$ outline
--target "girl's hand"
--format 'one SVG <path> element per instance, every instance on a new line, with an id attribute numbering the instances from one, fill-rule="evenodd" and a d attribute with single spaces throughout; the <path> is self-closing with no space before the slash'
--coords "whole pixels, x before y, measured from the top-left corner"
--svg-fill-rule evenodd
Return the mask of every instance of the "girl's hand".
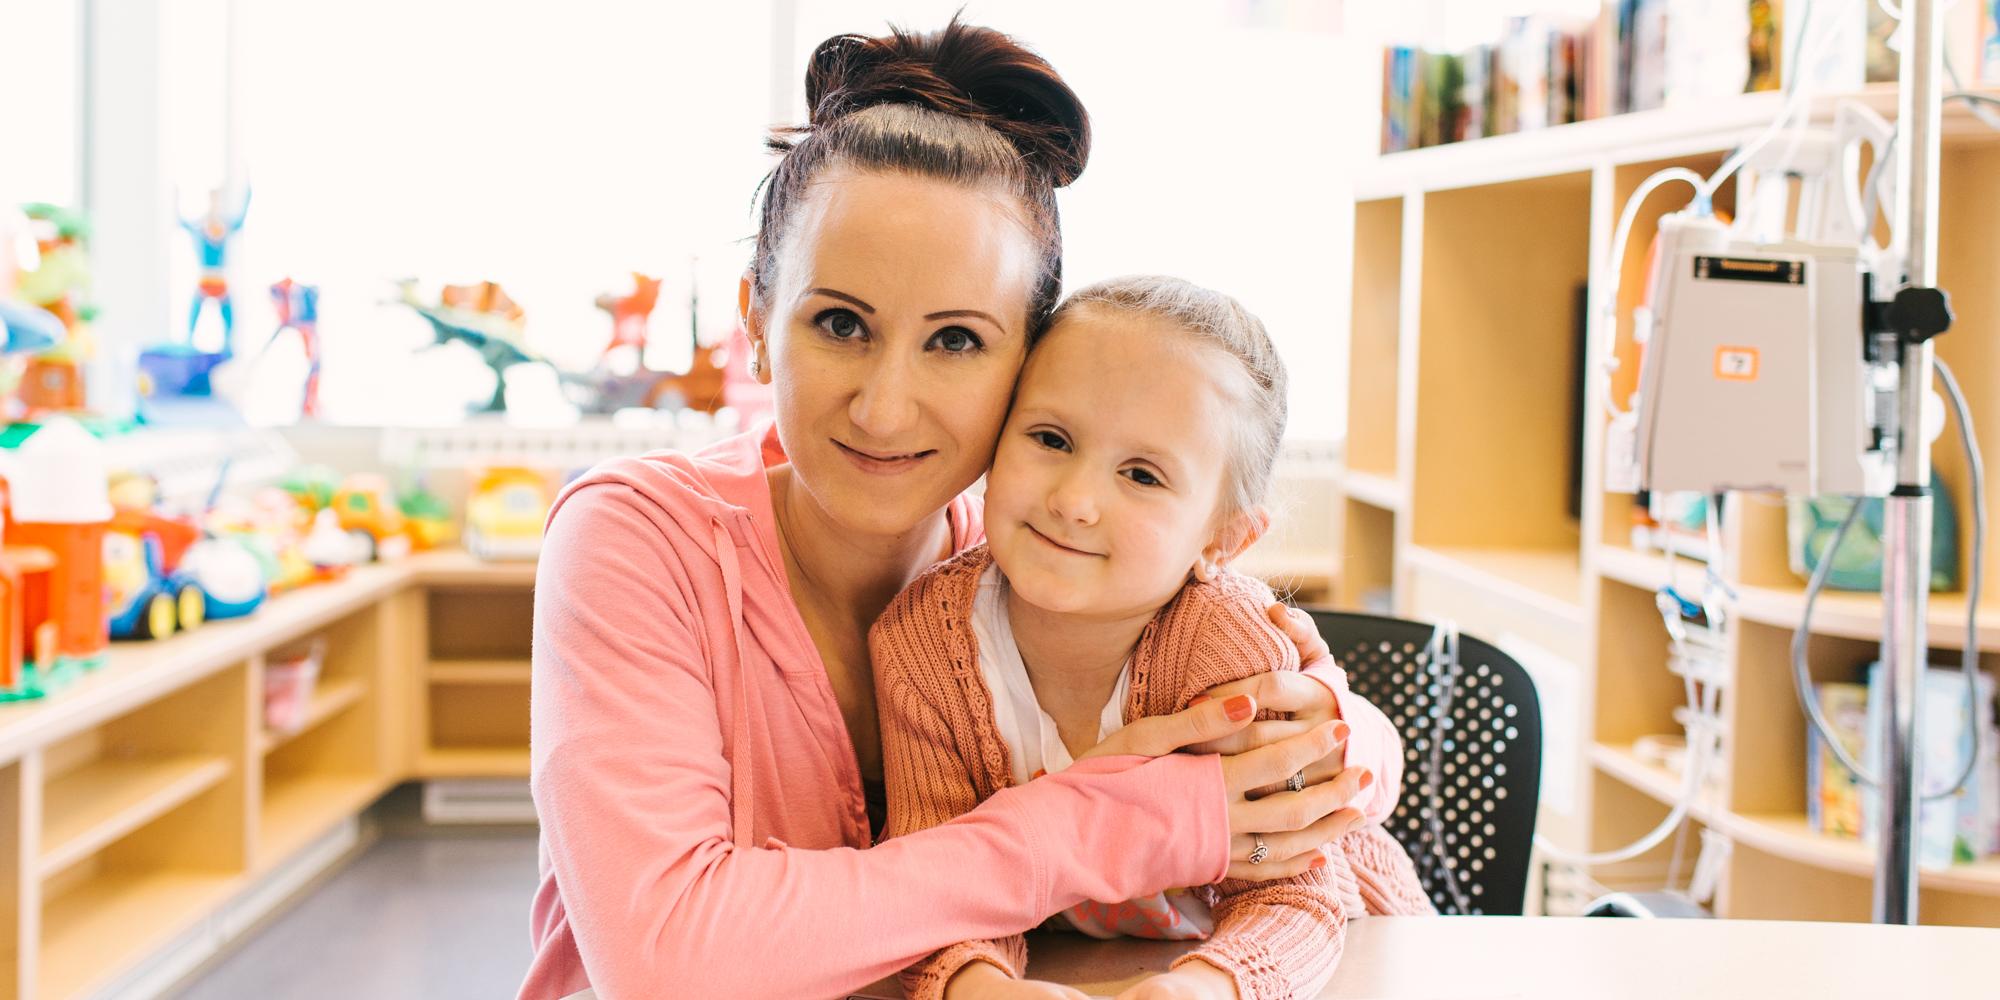
<path id="1" fill-rule="evenodd" d="M 1218 968 L 1203 961 L 1195 960 L 1187 963 L 1172 971 L 1143 980 L 1118 995 L 1117 1000 L 1240 1000 L 1232 978 Z"/>
<path id="2" fill-rule="evenodd" d="M 988 962 L 975 961 L 968 964 L 952 977 L 944 992 L 944 1000 L 1090 1000 L 1087 994 L 1064 985 L 1034 980 L 1017 980 Z"/>

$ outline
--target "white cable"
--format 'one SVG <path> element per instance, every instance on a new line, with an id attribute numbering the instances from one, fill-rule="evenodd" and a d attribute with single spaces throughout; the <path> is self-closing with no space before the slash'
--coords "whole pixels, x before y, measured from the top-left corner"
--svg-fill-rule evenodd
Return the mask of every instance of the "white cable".
<path id="1" fill-rule="evenodd" d="M 1442 774 L 1443 737 L 1446 730 L 1451 729 L 1450 708 L 1460 672 L 1459 635 L 1455 622 L 1444 620 L 1436 625 L 1424 655 L 1428 668 L 1441 676 L 1441 690 L 1433 696 L 1433 718 L 1426 769 L 1430 798 L 1426 811 L 1427 826 L 1431 834 L 1431 847 L 1446 888 L 1461 915 L 1472 913 L 1469 898 L 1458 881 L 1454 862 L 1445 846 L 1441 814 L 1444 802 Z"/>
<path id="2" fill-rule="evenodd" d="M 1982 737 L 1977 725 L 1978 671 L 1977 614 L 1983 586 L 1984 548 L 1987 525 L 1983 461 L 1967 405 L 1957 380 L 1946 362 L 1934 360 L 1935 370 L 1950 400 L 1959 425 L 1971 483 L 1973 514 L 1972 564 L 1968 575 L 1966 636 L 1961 669 L 1966 678 L 1968 715 L 1973 721 L 1971 747 L 1957 779 L 1947 789 L 1923 795 L 1924 801 L 1937 801 L 1954 795 L 1970 780 L 1977 768 Z M 1795 693 L 1810 724 L 1839 761 L 1865 788 L 1879 787 L 1878 779 L 1859 764 L 1837 739 L 1812 694 L 1807 648 L 1813 609 L 1832 566 L 1834 556 L 1861 510 L 1862 500 L 1857 498 L 1826 546 L 1808 584 L 1801 623 L 1790 646 Z"/>
<path id="3" fill-rule="evenodd" d="M 1639 209 L 1648 195 L 1665 184 L 1677 180 L 1690 184 L 1699 194 L 1705 181 L 1698 173 L 1684 167 L 1669 167 L 1652 174 L 1644 180 L 1627 200 L 1614 232 L 1604 294 L 1604 311 L 1609 314 L 1607 326 L 1609 341 L 1602 355 L 1601 377 L 1604 384 L 1603 398 L 1606 409 L 1613 418 L 1628 415 L 1612 396 L 1612 376 L 1616 369 L 1617 321 L 1620 314 L 1618 299 L 1627 244 Z"/>
<path id="4" fill-rule="evenodd" d="M 1573 853 L 1562 848 L 1539 833 L 1532 838 L 1535 847 L 1558 862 L 1581 867 L 1592 867 L 1619 863 L 1637 858 L 1656 848 L 1682 826 L 1706 778 L 1713 754 L 1714 730 L 1710 721 L 1719 710 L 1720 689 L 1712 684 L 1705 688 L 1699 701 L 1692 696 L 1693 685 L 1691 680 L 1684 686 L 1690 695 L 1688 705 L 1690 723 L 1686 728 L 1687 750 L 1680 793 L 1666 817 L 1651 831 L 1624 847 L 1593 853 Z"/>

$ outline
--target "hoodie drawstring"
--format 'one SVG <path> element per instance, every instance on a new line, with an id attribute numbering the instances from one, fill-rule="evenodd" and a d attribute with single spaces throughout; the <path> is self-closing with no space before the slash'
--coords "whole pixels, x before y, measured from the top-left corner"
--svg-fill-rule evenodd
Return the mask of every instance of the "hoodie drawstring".
<path id="1" fill-rule="evenodd" d="M 729 623 L 735 647 L 736 670 L 719 672 L 733 677 L 734 692 L 731 738 L 735 751 L 730 756 L 733 841 L 739 847 L 752 847 L 754 809 L 751 788 L 752 757 L 749 737 L 753 680 L 748 676 L 747 625 L 744 615 L 740 568 L 735 541 L 719 518 L 711 518 L 711 528 L 717 557 L 721 567 L 730 618 Z"/>

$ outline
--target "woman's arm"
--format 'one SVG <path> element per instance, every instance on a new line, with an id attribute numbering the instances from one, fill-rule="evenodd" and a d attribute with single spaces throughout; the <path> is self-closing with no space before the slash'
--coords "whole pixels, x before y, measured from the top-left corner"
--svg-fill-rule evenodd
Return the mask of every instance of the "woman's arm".
<path id="1" fill-rule="evenodd" d="M 1128 898 L 1175 884 L 1205 884 L 1221 876 L 1227 863 L 1225 781 L 1216 758 L 1179 755 L 1143 763 L 1132 758 L 1091 761 L 1023 788 L 1006 790 L 958 819 L 868 850 L 801 850 L 773 841 L 750 850 L 735 845 L 730 817 L 730 773 L 702 631 L 703 616 L 727 613 L 701 604 L 697 574 L 718 572 L 684 529 L 635 489 L 607 483 L 573 492 L 549 525 L 537 579 L 532 700 L 533 793 L 561 906 L 593 988 L 603 1000 L 655 996 L 693 988 L 712 996 L 830 996 L 872 982 L 947 944 L 1012 935 L 1085 898 Z M 1188 833 L 1131 851 L 1131 829 L 1175 829 Z M 789 746 L 753 748 L 776 759 L 824 748 Z"/>
<path id="2" fill-rule="evenodd" d="M 968 732 L 955 734 L 908 675 L 911 670 L 943 669 L 950 663 L 942 650 L 923 648 L 937 637 L 907 629 L 889 630 L 879 625 L 869 634 L 880 720 L 888 811 L 887 841 L 939 826 L 974 809 L 980 802 L 968 755 L 977 752 Z M 1027 953 L 1021 933 L 997 938 L 957 942 L 924 957 L 904 971 L 899 979 L 911 1000 L 940 1000 L 953 976 L 971 962 L 985 961 L 1015 980 L 1024 975 Z M 912 594 L 905 592 L 884 616 L 889 619 Z"/>

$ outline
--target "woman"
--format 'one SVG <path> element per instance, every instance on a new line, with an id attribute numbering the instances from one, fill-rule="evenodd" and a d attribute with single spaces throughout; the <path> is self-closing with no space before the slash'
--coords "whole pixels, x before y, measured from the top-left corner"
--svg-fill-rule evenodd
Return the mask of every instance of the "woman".
<path id="1" fill-rule="evenodd" d="M 869 983 L 950 942 L 1018 933 L 1082 899 L 1122 899 L 1223 878 L 1280 878 L 1305 870 L 1326 843 L 1393 808 L 1401 751 L 1385 718 L 1350 693 L 1308 626 L 1276 610 L 1318 678 L 1270 674 L 1225 687 L 1189 711 L 1130 726 L 1070 770 L 1000 794 L 960 819 L 871 848 L 882 822 L 881 765 L 866 630 L 890 600 L 923 569 L 984 537 L 979 503 L 964 494 L 989 465 L 1029 339 L 1039 333 L 1060 291 L 1060 239 L 1054 192 L 1082 171 L 1090 141 L 1083 107 L 1047 64 L 996 32 L 954 24 L 931 36 L 835 37 L 816 50 L 806 78 L 812 123 L 773 144 L 786 155 L 768 182 L 754 262 L 740 292 L 757 378 L 773 386 L 777 423 L 689 456 L 672 452 L 607 463 L 567 489 L 551 516 L 536 586 L 532 788 L 542 823 L 542 881 L 534 909 L 536 956 L 520 996 L 551 1000 L 593 987 L 597 996 L 827 997 Z M 1248 724 L 1259 707 L 1293 714 L 1294 721 Z"/>

